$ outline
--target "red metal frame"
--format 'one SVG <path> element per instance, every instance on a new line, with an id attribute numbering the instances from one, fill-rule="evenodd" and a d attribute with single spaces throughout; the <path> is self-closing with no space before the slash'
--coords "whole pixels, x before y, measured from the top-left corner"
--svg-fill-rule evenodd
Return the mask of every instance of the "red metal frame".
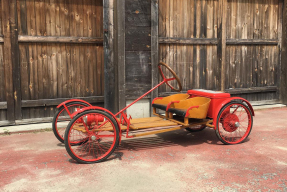
<path id="1" fill-rule="evenodd" d="M 192 106 L 188 108 L 185 116 L 186 117 L 190 116 L 189 115 L 189 110 L 193 108 L 199 108 L 199 106 Z"/>
<path id="2" fill-rule="evenodd" d="M 153 99 L 152 103 L 153 105 L 156 100 L 160 100 L 164 98 L 162 97 L 158 97 L 154 99 Z"/>
<path id="3" fill-rule="evenodd" d="M 181 101 L 172 101 L 167 105 L 166 110 L 167 112 L 168 110 L 169 109 L 171 104 L 175 103 L 179 103 Z"/>
<path id="4" fill-rule="evenodd" d="M 131 123 L 132 116 L 128 117 L 125 111 L 130 107 L 156 89 L 160 86 L 165 83 L 174 90 L 179 91 L 183 88 L 177 76 L 172 69 L 165 64 L 163 65 L 168 68 L 173 75 L 173 78 L 166 79 L 160 66 L 159 67 L 160 74 L 162 75 L 163 79 L 160 83 L 145 93 L 130 104 L 114 114 L 105 108 L 94 106 L 83 100 L 77 99 L 72 99 L 64 102 L 57 106 L 57 108 L 63 106 L 71 118 L 75 117 L 78 114 L 77 119 L 72 119 L 73 125 L 79 121 L 84 127 L 79 128 L 84 132 L 85 139 L 71 141 L 69 135 L 74 127 L 68 126 L 64 139 L 68 142 L 65 145 L 67 151 L 73 159 L 75 159 L 80 162 L 100 162 L 101 158 L 108 158 L 116 147 L 118 139 L 120 144 L 123 135 L 121 125 L 126 126 L 126 138 L 132 138 L 140 136 L 165 132 L 199 125 L 212 127 L 214 128 L 219 139 L 226 144 L 237 144 L 244 140 L 250 133 L 252 126 L 252 116 L 254 116 L 254 111 L 250 103 L 245 99 L 238 97 L 231 98 L 229 94 L 210 91 L 196 90 L 189 90 L 188 93 L 190 98 L 195 97 L 203 97 L 210 98 L 211 100 L 206 116 L 207 120 L 190 124 L 188 119 L 190 110 L 194 108 L 199 108 L 199 106 L 185 106 L 188 107 L 185 115 L 184 122 L 171 117 L 172 115 L 166 112 L 166 116 L 163 116 L 159 114 L 154 114 L 164 118 L 166 118 L 176 123 L 176 125 L 169 128 L 163 120 L 163 130 L 157 130 L 157 127 L 152 131 L 148 131 L 144 133 L 129 135 Z M 108 137 L 113 137 L 113 143 L 103 155 L 99 157 L 97 156 L 93 159 L 87 159 L 76 154 L 71 147 L 72 146 L 85 145 L 86 142 L 95 140 L 99 143 L 98 139 L 100 140 Z M 238 103 L 247 110 L 249 125 L 248 129 L 240 139 L 242 139 L 236 142 L 232 136 L 231 140 L 225 138 L 230 133 L 232 133 L 239 128 L 239 118 L 234 114 L 237 111 L 238 107 L 233 110 L 233 113 L 228 113 L 230 109 L 228 105 L 237 105 Z M 78 102 L 82 104 L 87 104 L 90 106 L 78 110 L 72 114 L 70 112 L 67 108 L 67 102 Z M 100 128 L 108 122 L 111 122 L 113 127 L 113 136 L 111 133 L 99 135 Z M 173 88 L 168 82 L 173 80 L 176 80 L 179 86 L 179 89 Z M 166 106 L 166 111 L 170 108 L 171 104 L 181 102 L 179 101 L 172 101 Z M 240 102 L 229 103 L 234 100 L 239 100 L 246 103 L 246 105 Z M 161 97 L 153 99 L 152 103 L 153 105 L 155 100 L 164 99 Z M 102 112 L 98 111 L 100 115 L 92 113 L 98 113 L 91 110 L 101 110 Z M 116 130 L 115 124 L 112 118 L 114 119 L 119 129 L 120 130 Z M 222 133 L 218 130 L 221 128 L 228 133 Z M 154 128 L 149 125 L 141 128 Z M 216 121 L 219 117 L 221 125 Z M 103 131 L 111 131 L 109 128 Z M 247 117 L 243 117 L 242 121 L 246 119 Z M 88 156 L 90 153 L 90 149 L 89 147 Z M 96 122 L 94 126 L 93 122 Z M 103 122 L 100 124 L 97 122 Z M 240 112 L 241 115 L 242 110 Z"/>
<path id="5" fill-rule="evenodd" d="M 104 108 L 90 105 L 90 107 L 83 108 L 73 113 L 73 115 L 74 116 L 75 116 L 80 113 L 89 110 L 98 109 L 103 110 L 109 113 L 116 121 L 120 129 L 120 137 L 121 135 L 122 135 L 121 126 L 119 125 L 123 124 L 122 125 L 126 124 L 127 128 L 126 134 L 126 138 L 133 138 L 133 136 L 129 136 L 128 134 L 129 132 L 131 116 L 128 119 L 126 112 L 125 114 L 125 110 L 147 95 L 157 88 L 161 85 L 168 82 L 169 81 L 175 80 L 175 78 L 170 78 L 168 79 L 164 78 L 162 82 L 161 82 L 150 90 L 144 94 L 127 106 L 115 114 L 112 113 L 108 110 Z M 66 103 L 74 101 L 81 101 L 86 103 L 85 101 L 76 99 L 72 99 L 62 103 L 59 105 L 57 106 L 59 107 L 63 105 L 65 106 Z M 120 121 L 115 117 L 119 115 L 120 115 Z M 105 124 L 104 122 L 101 126 Z M 71 116 L 72 114 L 68 114 Z M 121 141 L 121 137 L 120 138 L 120 142 Z"/>
<path id="6" fill-rule="evenodd" d="M 110 111 L 106 109 L 101 107 L 93 106 L 89 103 L 83 100 L 77 99 L 72 99 L 64 102 L 57 106 L 57 108 L 64 106 L 66 110 L 66 103 L 72 102 L 75 101 L 82 102 L 87 104 L 91 106 L 89 107 L 83 108 L 77 111 L 72 114 L 68 114 L 71 116 L 74 116 L 84 111 L 88 110 L 97 109 L 105 111 L 109 113 L 116 121 L 120 130 L 120 137 L 121 135 L 122 136 L 121 126 L 119 125 L 126 125 L 127 127 L 126 134 L 126 138 L 132 138 L 135 136 L 128 136 L 129 132 L 131 116 L 128 118 L 126 112 L 125 114 L 125 110 L 133 105 L 138 101 L 143 98 L 154 90 L 160 86 L 165 83 L 169 86 L 170 86 L 168 82 L 177 79 L 175 78 L 171 78 L 167 79 L 163 74 L 161 67 L 159 67 L 161 73 L 163 77 L 163 81 L 138 98 L 130 104 L 115 114 L 111 113 Z M 224 93 L 211 93 L 198 90 L 191 90 L 187 92 L 193 97 L 200 96 L 207 97 L 211 98 L 211 105 L 208 111 L 208 117 L 213 119 L 214 130 L 215 128 L 216 130 L 217 116 L 221 108 L 228 103 L 233 100 L 241 100 L 245 102 L 247 104 L 251 111 L 253 116 L 254 116 L 254 111 L 250 103 L 245 99 L 238 97 L 230 97 L 230 94 Z M 193 106 L 189 107 L 185 116 L 187 118 L 189 114 L 189 110 L 193 108 L 197 108 L 200 106 Z M 169 109 L 171 104 L 173 103 L 177 103 L 180 101 L 171 101 L 167 106 L 166 111 Z M 154 101 L 158 99 L 162 99 L 164 97 L 158 97 L 153 100 L 152 103 L 154 103 Z M 119 115 L 120 115 L 120 119 L 119 120 L 115 117 Z M 121 136 L 120 138 L 120 142 L 121 140 Z M 105 123 L 101 124 L 104 125 Z"/>

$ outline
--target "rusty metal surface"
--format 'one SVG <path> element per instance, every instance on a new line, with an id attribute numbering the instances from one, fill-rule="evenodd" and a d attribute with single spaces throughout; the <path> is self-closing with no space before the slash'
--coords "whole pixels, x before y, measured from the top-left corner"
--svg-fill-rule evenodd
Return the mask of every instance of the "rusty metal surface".
<path id="1" fill-rule="evenodd" d="M 122 140 L 122 144 L 108 160 L 102 163 L 89 165 L 83 165 L 75 163 L 66 152 L 64 146 L 54 137 L 52 132 L 29 133 L 0 136 L 0 167 L 0 191 L 101 191 L 248 191 L 287 191 L 287 127 L 286 122 L 287 108 L 259 110 L 254 118 L 254 126 L 248 140 L 243 144 L 228 146 L 221 143 L 217 138 L 213 129 L 209 128 L 197 133 L 190 133 L 184 130 L 178 130 L 173 132 L 163 133 L 146 137 Z"/>

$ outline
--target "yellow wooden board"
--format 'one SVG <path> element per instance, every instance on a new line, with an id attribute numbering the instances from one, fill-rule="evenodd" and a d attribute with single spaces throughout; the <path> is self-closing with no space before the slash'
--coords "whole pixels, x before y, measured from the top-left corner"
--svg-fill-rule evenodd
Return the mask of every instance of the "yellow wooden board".
<path id="1" fill-rule="evenodd" d="M 130 128 L 133 129 L 141 129 L 157 127 L 175 126 L 178 125 L 177 123 L 167 120 L 164 119 L 159 117 L 152 117 L 148 118 L 144 118 L 132 119 L 131 122 Z"/>
<path id="2" fill-rule="evenodd" d="M 142 129 L 152 128 L 161 127 L 175 126 L 179 124 L 176 123 L 159 117 L 150 117 L 148 118 L 142 118 L 132 119 L 131 121 L 130 128 L 131 130 Z M 86 132 L 85 128 L 82 123 L 78 123 L 74 125 L 73 129 L 76 130 L 80 131 L 85 133 Z M 98 131 L 113 131 L 113 129 L 111 125 L 105 125 L 104 127 L 99 130 L 95 130 Z M 121 125 L 121 130 L 126 130 L 127 128 L 127 126 L 125 125 Z"/>

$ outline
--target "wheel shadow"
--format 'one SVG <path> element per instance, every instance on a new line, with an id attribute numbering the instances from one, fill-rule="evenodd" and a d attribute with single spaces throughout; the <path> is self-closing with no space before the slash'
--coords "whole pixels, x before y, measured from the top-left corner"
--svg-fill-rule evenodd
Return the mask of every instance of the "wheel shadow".
<path id="1" fill-rule="evenodd" d="M 65 147 L 65 144 L 63 143 L 58 143 L 57 146 L 61 147 Z"/>
<path id="2" fill-rule="evenodd" d="M 175 146 L 180 146 L 184 147 L 193 146 L 204 144 L 217 145 L 224 145 L 217 137 L 213 128 L 207 128 L 199 132 L 190 132 L 183 129 L 170 132 L 162 133 L 143 137 L 135 138 L 128 139 L 123 137 L 120 145 L 109 158 L 104 161 L 109 161 L 117 159 L 117 160 L 121 160 L 125 152 L 130 151 L 137 151 L 153 149 L 165 148 Z M 78 163 L 70 158 L 69 163 Z M 250 138 L 248 138 L 242 143 L 248 142 Z M 65 145 L 59 142 L 58 146 L 63 146 Z"/>

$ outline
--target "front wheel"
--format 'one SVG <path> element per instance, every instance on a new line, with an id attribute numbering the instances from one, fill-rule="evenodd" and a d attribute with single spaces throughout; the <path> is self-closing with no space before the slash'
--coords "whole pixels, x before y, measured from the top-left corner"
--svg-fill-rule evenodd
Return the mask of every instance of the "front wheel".
<path id="1" fill-rule="evenodd" d="M 217 118 L 216 134 L 220 141 L 221 141 L 225 144 L 238 144 L 244 142 L 249 135 L 252 129 L 253 121 L 252 113 L 251 112 L 248 106 L 241 102 L 236 101 L 232 101 L 224 106 L 220 111 Z"/>
<path id="2" fill-rule="evenodd" d="M 64 138 L 65 142 L 65 147 L 69 155 L 75 160 L 80 163 L 88 164 L 101 162 L 107 159 L 114 151 L 119 144 L 120 135 L 119 134 L 119 128 L 117 123 L 115 119 L 108 113 L 104 111 L 95 109 L 96 110 L 91 110 L 85 111 L 75 116 L 72 120 L 67 127 Z"/>

